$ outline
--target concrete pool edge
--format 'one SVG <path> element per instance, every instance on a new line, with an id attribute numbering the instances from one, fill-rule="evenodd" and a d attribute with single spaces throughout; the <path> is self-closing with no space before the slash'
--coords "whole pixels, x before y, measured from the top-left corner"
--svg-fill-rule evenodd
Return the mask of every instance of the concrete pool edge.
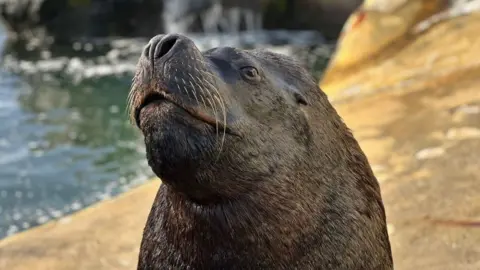
<path id="1" fill-rule="evenodd" d="M 97 202 L 82 209 L 57 219 L 55 219 L 45 223 L 14 234 L 6 237 L 0 240 L 0 247 L 6 244 L 19 238 L 25 237 L 26 234 L 34 233 L 48 228 L 52 228 L 59 225 L 67 224 L 71 223 L 73 219 L 80 218 L 84 218 L 92 212 L 97 211 L 103 207 L 108 207 L 109 204 L 113 204 L 119 200 L 128 200 L 129 197 L 133 196 L 137 193 L 140 193 L 150 186 L 159 185 L 160 182 L 158 178 L 151 178 L 145 182 L 135 187 L 128 191 L 121 193 L 116 196 Z"/>

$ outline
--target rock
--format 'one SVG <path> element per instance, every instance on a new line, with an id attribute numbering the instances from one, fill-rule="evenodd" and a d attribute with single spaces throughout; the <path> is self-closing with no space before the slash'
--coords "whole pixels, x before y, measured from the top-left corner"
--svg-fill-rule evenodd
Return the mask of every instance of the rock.
<path id="1" fill-rule="evenodd" d="M 149 37 L 164 32 L 236 32 L 240 30 L 283 29 L 319 30 L 329 38 L 336 38 L 349 14 L 359 5 L 361 0 L 343 0 L 337 1 L 323 0 L 162 0 L 27 0 L 0 0 L 0 16 L 6 25 L 11 37 L 22 40 L 43 39 L 49 36 L 53 37 L 57 43 L 70 42 L 74 40 L 116 36 L 127 37 Z"/>
<path id="2" fill-rule="evenodd" d="M 415 154 L 416 159 L 421 160 L 431 159 L 434 158 L 439 157 L 445 154 L 445 149 L 440 147 L 436 147 L 432 148 L 426 148 L 421 150 Z"/>
<path id="3" fill-rule="evenodd" d="M 320 30 L 327 39 L 336 39 L 349 16 L 364 0 L 279 0 L 277 1 L 273 0 L 268 2 L 264 12 L 264 24 L 266 28 L 304 29 Z"/>
<path id="4" fill-rule="evenodd" d="M 334 99 L 343 98 L 354 95 L 370 93 L 395 88 L 401 88 L 407 85 L 433 81 L 432 77 L 443 77 L 453 75 L 478 64 L 476 53 L 478 46 L 477 30 L 480 24 L 480 14 L 475 12 L 480 6 L 477 0 L 464 1 L 460 0 L 397 0 L 389 2 L 390 0 L 365 1 L 364 5 L 352 14 L 345 25 L 337 46 L 336 50 L 320 83 L 323 89 Z M 385 6 L 376 6 L 375 2 L 391 3 L 390 9 Z"/>
<path id="5" fill-rule="evenodd" d="M 447 138 L 451 140 L 460 140 L 475 139 L 479 139 L 480 137 L 480 129 L 475 127 L 462 127 L 458 128 L 453 128 L 449 129 L 446 135 Z"/>
<path id="6" fill-rule="evenodd" d="M 469 14 L 480 10 L 480 0 L 450 0 L 450 8 L 442 12 L 438 13 L 434 15 L 417 25 L 417 27 L 413 30 L 417 33 L 423 31 L 430 28 L 431 26 L 444 20 L 449 19 L 460 16 Z"/>
<path id="7" fill-rule="evenodd" d="M 447 4 L 446 0 L 365 0 L 362 6 L 349 17 L 342 31 L 336 52 L 323 79 L 326 82 L 333 80 L 336 74 L 343 74 L 343 71 L 350 69 L 361 63 L 374 57 L 388 46 L 395 43 L 399 44 L 408 38 L 409 31 L 419 22 L 446 8 Z"/>
<path id="8" fill-rule="evenodd" d="M 23 40 L 42 39 L 48 36 L 53 36 L 56 42 L 63 42 L 85 38 L 115 36 L 123 36 L 130 37 L 150 35 L 162 31 L 162 20 L 161 16 L 162 6 L 161 1 L 153 0 L 68 0 L 0 0 L 0 15 L 12 37 Z"/>

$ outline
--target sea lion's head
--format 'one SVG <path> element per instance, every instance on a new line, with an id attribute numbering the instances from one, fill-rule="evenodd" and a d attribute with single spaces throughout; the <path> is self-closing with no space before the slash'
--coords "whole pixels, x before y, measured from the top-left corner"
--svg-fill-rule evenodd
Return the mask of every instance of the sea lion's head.
<path id="1" fill-rule="evenodd" d="M 282 179 L 293 181 L 291 176 L 312 171 L 317 174 L 334 168 L 341 159 L 350 134 L 329 103 L 324 93 L 319 90 L 316 82 L 306 70 L 289 57 L 262 50 L 244 50 L 228 47 L 220 47 L 201 52 L 189 38 L 176 34 L 154 36 L 145 48 L 139 61 L 129 98 L 131 116 L 144 135 L 148 161 L 155 174 L 172 190 L 199 204 L 207 204 L 241 197 L 260 190 L 259 186 L 268 181 L 278 181 L 273 185 L 269 184 L 270 193 L 291 185 L 282 184 Z"/>

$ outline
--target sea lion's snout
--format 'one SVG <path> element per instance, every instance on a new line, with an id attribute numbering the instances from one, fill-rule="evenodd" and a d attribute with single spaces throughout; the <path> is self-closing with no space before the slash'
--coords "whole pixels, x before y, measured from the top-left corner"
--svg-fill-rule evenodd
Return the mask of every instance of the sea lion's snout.
<path id="1" fill-rule="evenodd" d="M 198 172 L 205 172 L 205 168 L 214 157 L 220 159 L 220 155 L 230 142 L 239 140 L 239 129 L 234 124 L 240 110 L 232 104 L 232 88 L 236 73 L 232 66 L 225 66 L 226 61 L 219 61 L 218 57 L 214 59 L 206 52 L 201 52 L 192 40 L 180 34 L 156 35 L 146 45 L 140 56 L 128 100 L 130 115 L 144 136 L 148 161 L 154 172 L 164 181 L 198 199 L 211 196 L 214 190 L 200 181 L 192 181 Z"/>
<path id="2" fill-rule="evenodd" d="M 145 123 L 151 122 L 147 126 L 152 126 L 154 121 L 158 121 L 159 111 L 163 111 L 162 116 L 175 113 L 179 118 L 191 117 L 217 130 L 229 131 L 225 124 L 227 112 L 222 89 L 219 88 L 217 75 L 191 39 L 179 34 L 168 34 L 166 35 L 158 35 L 152 38 L 145 47 L 139 60 L 139 64 L 130 95 L 131 115 L 139 127 L 144 131 Z M 183 113 L 179 113 L 178 109 L 182 109 Z"/>

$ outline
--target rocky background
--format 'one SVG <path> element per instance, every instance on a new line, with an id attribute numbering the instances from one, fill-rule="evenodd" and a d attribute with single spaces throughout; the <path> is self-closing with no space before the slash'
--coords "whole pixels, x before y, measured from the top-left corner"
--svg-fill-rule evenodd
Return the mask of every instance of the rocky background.
<path id="1" fill-rule="evenodd" d="M 36 38 L 53 37 L 57 43 L 95 37 L 110 37 L 114 36 L 129 37 L 149 37 L 165 31 L 188 32 L 230 32 L 245 29 L 252 30 L 261 28 L 268 29 L 308 29 L 321 31 L 327 38 L 336 38 L 349 14 L 360 4 L 362 0 L 177 0 L 0 0 L 0 16 L 4 21 L 13 38 L 28 39 Z"/>

